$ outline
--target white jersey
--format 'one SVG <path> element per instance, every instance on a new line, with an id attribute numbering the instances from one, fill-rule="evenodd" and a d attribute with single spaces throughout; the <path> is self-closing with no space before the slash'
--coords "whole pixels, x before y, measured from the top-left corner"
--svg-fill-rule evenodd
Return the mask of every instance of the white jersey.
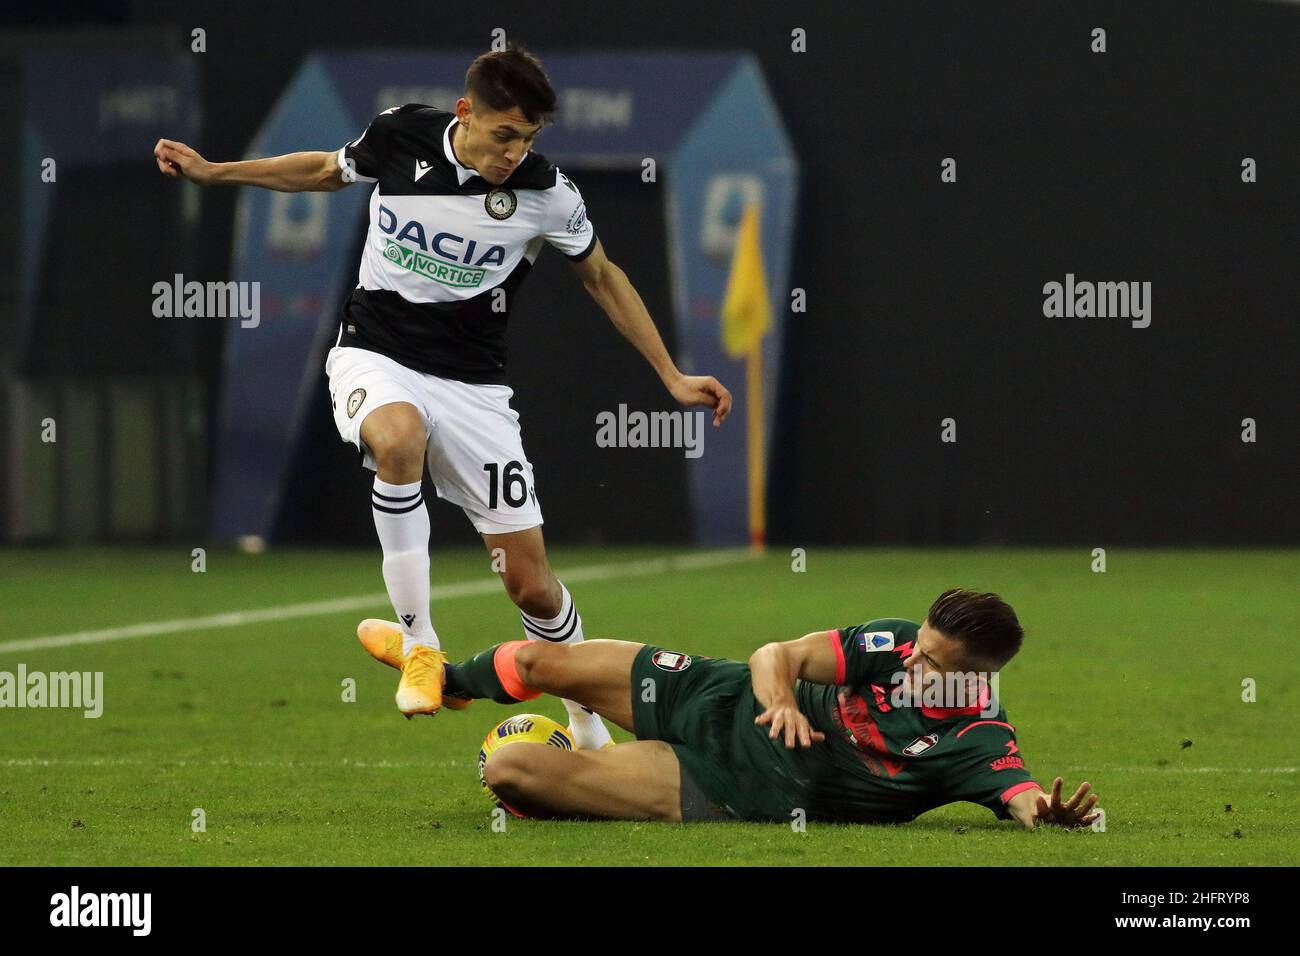
<path id="1" fill-rule="evenodd" d="M 472 383 L 501 384 L 505 382 L 506 328 L 512 298 L 546 242 L 576 261 L 585 258 L 595 248 L 596 236 L 578 189 L 557 167 L 535 152 L 528 153 L 505 182 L 495 187 L 459 161 L 451 145 L 455 115 L 417 103 L 381 112 L 358 139 L 338 150 L 338 161 L 345 180 L 376 182 L 369 204 L 369 223 L 356 288 L 344 303 L 339 345 L 375 350 L 416 371 Z"/>

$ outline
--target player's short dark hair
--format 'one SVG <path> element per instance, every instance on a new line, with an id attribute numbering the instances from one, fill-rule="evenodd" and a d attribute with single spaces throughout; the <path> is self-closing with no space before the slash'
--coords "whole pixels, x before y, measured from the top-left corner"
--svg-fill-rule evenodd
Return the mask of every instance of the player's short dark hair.
<path id="1" fill-rule="evenodd" d="M 517 106 L 530 123 L 546 123 L 556 110 L 557 96 L 539 60 L 522 46 L 511 42 L 505 50 L 486 53 L 476 57 L 466 73 L 465 92 L 495 111 L 503 111 Z"/>
<path id="2" fill-rule="evenodd" d="M 1019 651 L 1023 638 L 1023 630 L 1013 609 L 995 593 L 980 593 L 965 589 L 955 588 L 944 591 L 934 602 L 927 613 L 927 620 L 932 628 L 963 643 L 969 661 L 981 667 L 1000 669 Z"/>

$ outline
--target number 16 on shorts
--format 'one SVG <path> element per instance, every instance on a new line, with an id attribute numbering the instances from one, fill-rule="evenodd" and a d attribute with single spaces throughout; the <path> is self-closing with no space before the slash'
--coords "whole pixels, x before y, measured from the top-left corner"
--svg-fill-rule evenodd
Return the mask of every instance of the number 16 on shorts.
<path id="1" fill-rule="evenodd" d="M 535 489 L 528 486 L 523 464 L 515 459 L 502 465 L 495 462 L 486 463 L 482 466 L 488 477 L 488 509 L 496 510 L 502 501 L 508 507 L 519 508 L 526 504 L 530 498 L 535 507 L 537 503 Z"/>

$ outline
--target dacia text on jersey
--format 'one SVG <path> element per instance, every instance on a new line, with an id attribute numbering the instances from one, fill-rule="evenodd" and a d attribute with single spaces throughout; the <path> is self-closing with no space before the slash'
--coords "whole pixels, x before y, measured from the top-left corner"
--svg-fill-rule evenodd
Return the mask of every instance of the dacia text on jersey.
<path id="1" fill-rule="evenodd" d="M 427 240 L 424 226 L 417 220 L 406 221 L 398 230 L 398 218 L 392 210 L 380 204 L 377 224 L 380 231 L 396 238 L 387 240 L 383 254 L 385 258 L 406 269 L 446 285 L 464 288 L 473 288 L 481 284 L 485 271 L 484 266 L 503 264 L 506 250 L 501 245 L 489 245 L 475 261 L 479 241 L 443 231 L 435 233 L 431 241 Z M 404 242 L 414 243 L 421 253 L 400 244 Z M 431 248 L 441 259 L 428 254 Z"/>

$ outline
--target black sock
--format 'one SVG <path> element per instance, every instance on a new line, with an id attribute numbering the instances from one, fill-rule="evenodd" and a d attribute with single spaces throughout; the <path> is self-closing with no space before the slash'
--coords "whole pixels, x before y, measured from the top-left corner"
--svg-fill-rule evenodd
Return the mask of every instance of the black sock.
<path id="1" fill-rule="evenodd" d="M 496 672 L 494 660 L 497 650 L 502 645 L 496 645 L 462 662 L 445 666 L 445 693 L 475 699 L 490 699 L 499 703 L 518 703 L 519 699 L 509 694 L 505 689 Z"/>

